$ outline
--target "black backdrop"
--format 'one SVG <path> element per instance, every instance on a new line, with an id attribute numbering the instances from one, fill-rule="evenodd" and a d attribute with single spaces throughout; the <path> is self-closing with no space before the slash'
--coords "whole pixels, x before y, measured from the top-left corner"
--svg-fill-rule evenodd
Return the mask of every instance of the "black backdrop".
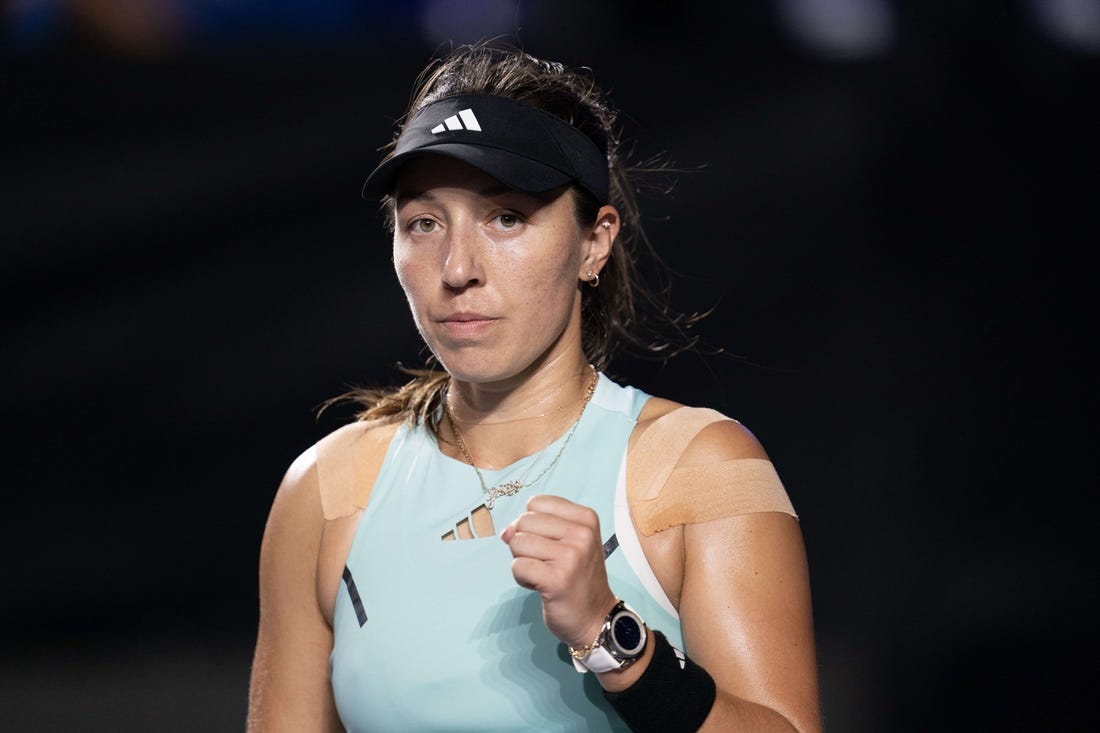
<path id="1" fill-rule="evenodd" d="M 1041 31 L 1026 3 L 911 4 L 894 15 L 895 30 L 882 52 L 855 58 L 828 57 L 796 42 L 766 5 L 712 10 L 701 5 L 530 3 L 512 16 L 529 51 L 591 68 L 626 112 L 623 124 L 640 157 L 662 153 L 685 169 L 671 192 L 644 199 L 650 235 L 680 276 L 672 298 L 687 311 L 718 307 L 697 330 L 728 357 L 681 357 L 666 366 L 621 360 L 612 374 L 664 396 L 721 409 L 745 422 L 766 445 L 800 513 L 811 564 L 825 719 L 830 731 L 1085 729 L 1099 718 L 1088 699 L 1097 682 L 1096 577 L 1088 508 L 1096 488 L 1090 254 L 1097 241 L 1098 49 L 1063 45 Z M 10 33 L 4 56 L 0 402 L 6 433 L 0 709 L 10 730 L 241 730 L 256 617 L 256 559 L 267 508 L 285 467 L 303 448 L 350 417 L 346 408 L 315 417 L 317 405 L 353 383 L 384 384 L 421 349 L 392 273 L 382 221 L 358 191 L 438 38 L 417 33 L 412 11 L 337 4 L 341 29 L 236 19 L 213 34 L 141 35 L 128 26 L 106 35 L 102 16 L 69 14 L 45 37 Z"/>

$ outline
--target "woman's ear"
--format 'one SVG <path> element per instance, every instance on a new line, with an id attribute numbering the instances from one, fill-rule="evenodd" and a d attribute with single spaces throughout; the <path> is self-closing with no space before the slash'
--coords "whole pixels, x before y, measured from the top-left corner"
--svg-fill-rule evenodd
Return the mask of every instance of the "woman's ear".
<path id="1" fill-rule="evenodd" d="M 590 281 L 594 275 L 598 275 L 606 263 L 615 240 L 620 230 L 621 222 L 617 209 L 611 205 L 604 205 L 599 210 L 594 224 L 586 236 L 586 243 L 587 249 L 578 276 L 580 280 Z"/>

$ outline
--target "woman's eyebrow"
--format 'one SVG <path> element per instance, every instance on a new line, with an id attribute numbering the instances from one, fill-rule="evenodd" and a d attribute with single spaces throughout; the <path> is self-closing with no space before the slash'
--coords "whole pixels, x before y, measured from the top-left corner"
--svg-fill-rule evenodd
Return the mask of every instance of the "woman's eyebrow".
<path id="1" fill-rule="evenodd" d="M 423 200 L 436 201 L 435 197 L 428 191 L 404 190 L 395 192 L 394 197 L 395 203 L 398 207 L 407 202 L 415 200 Z"/>

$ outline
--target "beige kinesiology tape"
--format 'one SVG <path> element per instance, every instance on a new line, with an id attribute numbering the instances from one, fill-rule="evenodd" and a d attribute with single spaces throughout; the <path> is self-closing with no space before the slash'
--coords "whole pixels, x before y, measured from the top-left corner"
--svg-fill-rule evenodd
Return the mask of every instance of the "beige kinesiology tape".
<path id="1" fill-rule="evenodd" d="M 646 535 L 675 526 L 758 512 L 779 512 L 798 517 L 771 462 L 765 459 L 740 459 L 683 467 L 676 466 L 681 454 L 702 429 L 715 422 L 730 419 L 711 409 L 681 407 L 659 418 L 641 435 L 628 460 L 628 501 L 632 519 L 639 530 Z"/>
<path id="2" fill-rule="evenodd" d="M 317 467 L 323 515 L 326 521 L 341 518 L 367 506 L 371 490 L 383 463 L 389 445 L 398 427 L 398 421 L 360 421 L 346 425 L 322 439 L 317 445 Z"/>

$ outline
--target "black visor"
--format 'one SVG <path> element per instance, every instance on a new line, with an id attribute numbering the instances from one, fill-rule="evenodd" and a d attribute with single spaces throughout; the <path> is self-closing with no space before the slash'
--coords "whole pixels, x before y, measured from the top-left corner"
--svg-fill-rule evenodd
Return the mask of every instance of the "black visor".
<path id="1" fill-rule="evenodd" d="M 590 138 L 561 119 L 525 103 L 498 96 L 463 95 L 441 99 L 420 109 L 405 126 L 399 137 L 393 154 L 371 173 L 363 187 L 363 197 L 377 199 L 393 192 L 396 177 L 402 165 L 414 157 L 426 154 L 438 154 L 461 160 L 483 171 L 511 189 L 538 194 L 573 182 L 590 193 L 602 204 L 608 203 L 609 176 L 607 158 Z"/>

